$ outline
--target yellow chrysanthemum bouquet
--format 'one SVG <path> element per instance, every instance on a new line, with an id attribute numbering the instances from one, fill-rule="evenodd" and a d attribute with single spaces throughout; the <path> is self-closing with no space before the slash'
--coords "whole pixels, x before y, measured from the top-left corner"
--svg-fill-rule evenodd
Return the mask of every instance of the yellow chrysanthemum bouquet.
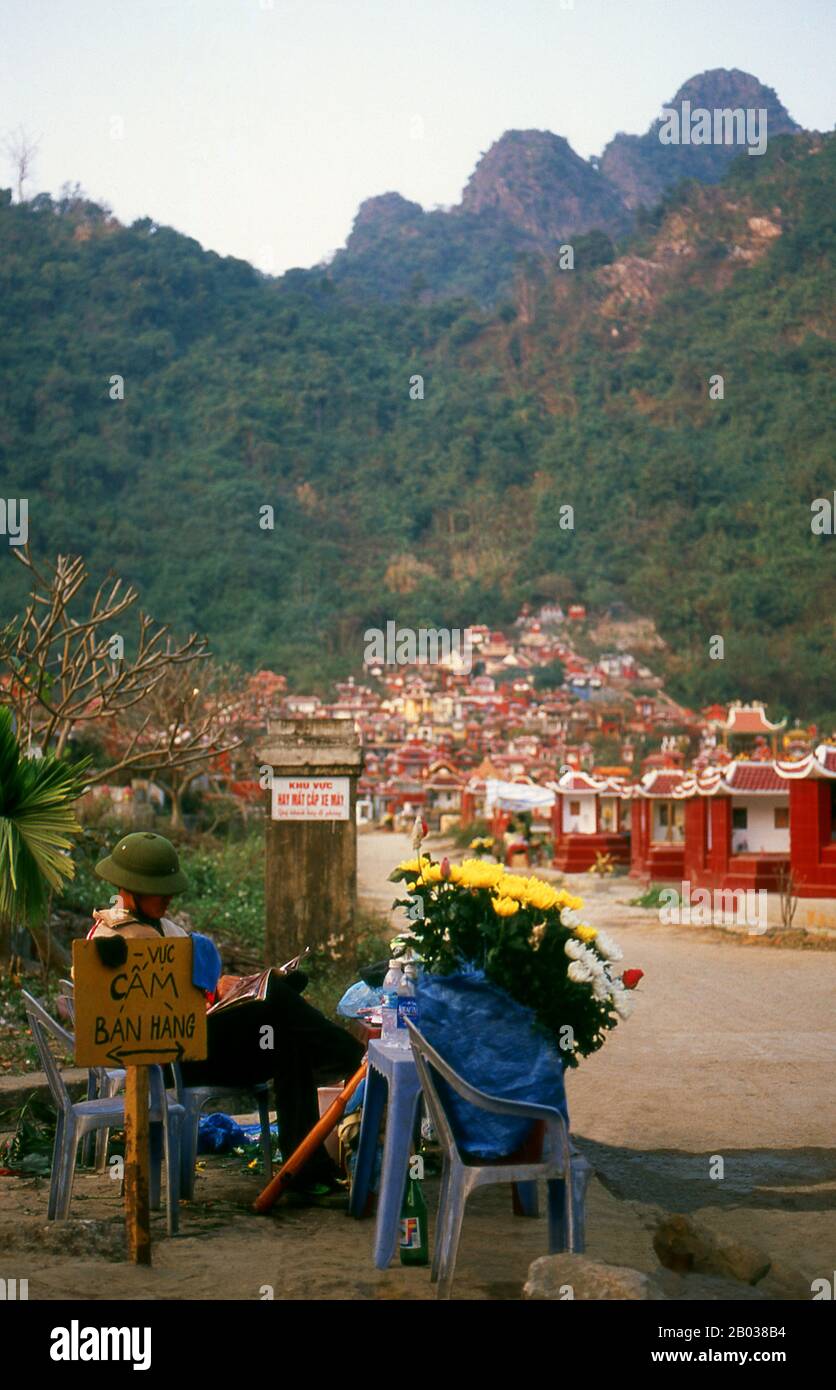
<path id="1" fill-rule="evenodd" d="M 446 974 L 474 967 L 519 1002 L 531 1007 L 542 1026 L 554 1035 L 568 1066 L 598 1049 L 620 1017 L 627 1017 L 630 1005 L 623 981 L 613 972 L 622 953 L 607 934 L 581 921 L 582 900 L 539 878 L 511 874 L 502 865 L 471 857 L 456 865 L 421 854 L 398 865 L 389 880 L 403 884 L 408 897 L 396 903 L 407 908 L 417 951 L 431 973 Z"/>

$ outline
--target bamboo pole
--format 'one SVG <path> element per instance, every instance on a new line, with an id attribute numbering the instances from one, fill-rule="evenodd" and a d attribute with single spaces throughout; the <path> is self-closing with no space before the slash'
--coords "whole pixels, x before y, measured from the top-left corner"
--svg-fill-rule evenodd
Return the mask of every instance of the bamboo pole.
<path id="1" fill-rule="evenodd" d="M 294 1177 L 298 1175 L 317 1148 L 336 1126 L 343 1114 L 348 1101 L 366 1075 L 366 1058 L 361 1066 L 310 1132 L 284 1163 L 255 1201 L 254 1210 L 260 1213 L 267 1212 L 281 1195 Z"/>

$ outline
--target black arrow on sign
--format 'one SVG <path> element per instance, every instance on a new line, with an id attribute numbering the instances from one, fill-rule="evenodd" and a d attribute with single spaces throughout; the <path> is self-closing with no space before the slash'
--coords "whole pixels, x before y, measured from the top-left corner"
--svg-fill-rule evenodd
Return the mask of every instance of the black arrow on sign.
<path id="1" fill-rule="evenodd" d="M 120 1046 L 106 1054 L 107 1058 L 119 1065 L 131 1064 L 125 1060 L 133 1056 L 159 1056 L 168 1062 L 173 1061 L 179 1062 L 183 1059 L 184 1051 L 182 1044 L 178 1042 L 175 1046 L 160 1048 L 143 1047 L 135 1049 L 126 1049 Z"/>

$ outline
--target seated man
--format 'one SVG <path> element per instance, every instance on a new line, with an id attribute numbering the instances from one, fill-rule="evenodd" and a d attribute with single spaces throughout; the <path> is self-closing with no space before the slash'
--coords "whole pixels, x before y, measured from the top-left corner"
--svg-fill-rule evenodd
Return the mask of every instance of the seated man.
<path id="1" fill-rule="evenodd" d="M 208 1052 L 206 1060 L 181 1064 L 185 1085 L 244 1086 L 273 1079 L 275 1088 L 280 1145 L 283 1157 L 288 1157 L 318 1121 L 316 1082 L 350 1077 L 360 1067 L 365 1048 L 343 1028 L 333 1023 L 299 996 L 308 979 L 299 970 L 287 976 L 271 972 L 265 998 L 239 1002 L 233 1007 L 207 1013 Z M 172 843 L 152 832 L 138 832 L 123 836 L 110 855 L 94 866 L 97 875 L 120 889 L 121 906 L 94 912 L 94 925 L 88 936 L 165 937 L 187 936 L 189 932 L 164 916 L 172 897 L 189 886 Z M 322 1145 L 308 1162 L 297 1186 L 311 1194 L 321 1187 L 333 1189 L 338 1172 Z M 218 984 L 218 998 L 237 983 L 237 977 L 222 976 Z M 262 1047 L 264 1025 L 272 1027 L 273 1049 Z"/>

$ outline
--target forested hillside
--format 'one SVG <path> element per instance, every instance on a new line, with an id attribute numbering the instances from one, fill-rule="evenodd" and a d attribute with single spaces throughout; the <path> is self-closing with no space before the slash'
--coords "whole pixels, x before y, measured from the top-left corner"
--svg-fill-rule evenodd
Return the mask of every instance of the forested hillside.
<path id="1" fill-rule="evenodd" d="M 832 456 L 834 138 L 797 133 L 772 140 L 764 157 L 737 159 L 720 185 L 680 185 L 610 262 L 595 234 L 579 240 L 574 271 L 538 257 L 520 263 L 512 290 L 491 310 L 462 299 L 426 304 L 359 299 L 318 272 L 292 272 L 276 282 L 148 220 L 124 228 L 81 197 L 0 206 L 0 496 L 28 498 L 34 552 L 81 551 L 98 574 L 111 567 L 140 587 L 145 608 L 180 631 L 200 628 L 220 655 L 285 671 L 296 688 L 360 666 L 363 629 L 387 620 L 451 625 L 512 619 L 521 600 L 577 597 L 597 609 L 618 599 L 654 619 L 670 647 L 671 690 L 691 702 L 753 695 L 808 718 L 836 712 L 836 537 L 812 535 L 810 504 L 836 489 Z M 23 570 L 4 549 L 0 571 L 0 621 L 14 614 L 25 592 Z M 708 638 L 725 636 L 725 660 L 708 660 Z M 724 400 L 709 400 L 709 376 L 724 376 Z M 557 525 L 563 504 L 574 507 L 575 530 Z M 275 529 L 260 529 L 260 507 L 275 508 Z M 111 377 L 124 377 L 124 400 L 111 399 Z M 422 376 L 424 399 L 411 399 L 410 378 Z"/>

